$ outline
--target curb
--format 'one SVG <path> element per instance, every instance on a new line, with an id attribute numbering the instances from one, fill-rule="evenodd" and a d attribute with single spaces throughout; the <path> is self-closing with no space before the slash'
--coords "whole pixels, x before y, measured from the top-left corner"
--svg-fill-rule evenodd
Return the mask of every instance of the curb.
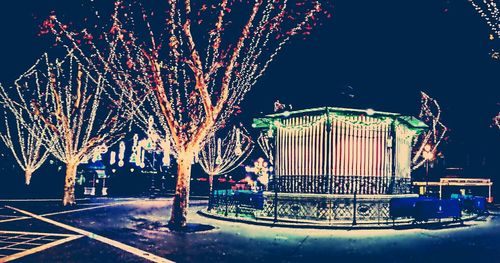
<path id="1" fill-rule="evenodd" d="M 311 224 L 300 222 L 294 223 L 296 222 L 273 222 L 259 221 L 250 219 L 227 217 L 210 213 L 205 208 L 196 212 L 200 215 L 208 218 L 225 221 L 249 224 L 254 225 L 272 227 L 288 228 L 307 229 L 315 229 L 360 230 L 377 230 L 392 229 L 399 230 L 423 228 L 439 226 L 445 228 L 449 225 L 458 224 L 459 226 L 465 222 L 477 219 L 480 216 L 476 215 L 464 218 L 460 221 L 435 222 L 419 223 L 415 224 L 412 220 L 407 223 L 386 224 L 382 225 L 371 223 L 373 224 L 357 224 L 359 225 L 343 224 L 330 225 L 322 224 Z"/>

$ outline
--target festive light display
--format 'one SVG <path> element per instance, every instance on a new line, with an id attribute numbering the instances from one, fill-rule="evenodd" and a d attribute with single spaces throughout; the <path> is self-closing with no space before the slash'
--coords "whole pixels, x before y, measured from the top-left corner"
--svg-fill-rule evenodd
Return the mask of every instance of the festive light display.
<path id="1" fill-rule="evenodd" d="M 273 163 L 274 165 L 274 149 L 275 149 L 274 145 L 271 141 L 271 138 L 268 137 L 266 133 L 261 133 L 257 140 L 257 142 L 261 149 L 264 153 L 266 157 L 272 165 Z"/>
<path id="2" fill-rule="evenodd" d="M 500 39 L 500 11 L 498 7 L 496 0 L 485 0 L 479 1 L 473 0 L 469 0 L 469 1 L 477 12 L 485 20 L 486 24 L 490 27 L 493 32 L 489 37 L 490 40 Z M 493 119 L 493 126 L 500 128 L 500 111 Z M 492 59 L 497 60 L 500 58 L 500 52 L 493 50 L 490 53 Z"/>
<path id="3" fill-rule="evenodd" d="M 486 22 L 496 36 L 500 38 L 500 12 L 495 1 L 496 0 L 485 0 L 479 1 L 473 0 L 469 0 L 469 1 L 478 13 Z M 495 36 L 490 34 L 489 39 L 494 40 Z"/>
<path id="4" fill-rule="evenodd" d="M 154 122 L 153 117 L 150 116 L 148 119 L 148 128 L 146 132 L 147 136 L 143 139 L 139 141 L 137 133 L 133 138 L 133 142 L 132 153 L 130 158 L 130 162 L 134 163 L 141 168 L 145 168 L 145 153 L 146 151 L 158 153 L 163 152 L 163 156 L 162 161 L 164 166 L 170 166 L 171 149 L 170 140 L 167 134 L 165 138 L 163 138 L 160 136 L 154 127 Z"/>
<path id="5" fill-rule="evenodd" d="M 43 164 L 49 155 L 50 152 L 43 146 L 42 138 L 46 132 L 46 128 L 29 130 L 26 127 L 37 121 L 30 116 L 26 116 L 22 119 L 15 118 L 13 115 L 6 112 L 5 115 L 5 123 L 4 130 L 0 134 L 0 138 L 11 151 L 15 160 L 25 173 L 25 184 L 30 185 L 32 174 Z M 4 89 L 0 86 L 0 100 L 3 100 L 5 94 L 3 93 Z"/>
<path id="6" fill-rule="evenodd" d="M 205 1 L 183 1 L 169 0 L 162 3 L 131 1 L 116 1 L 110 20 L 101 24 L 111 26 L 102 30 L 103 26 L 90 27 L 80 32 L 73 32 L 54 15 L 44 23 L 44 32 L 54 34 L 58 43 L 79 52 L 90 64 L 107 72 L 109 77 L 108 81 L 116 87 L 128 92 L 127 109 L 135 114 L 137 123 L 144 127 L 147 123 L 147 116 L 152 115 L 158 129 L 169 136 L 177 160 L 178 170 L 175 199 L 170 222 L 170 227 L 185 227 L 189 194 L 192 158 L 215 132 L 226 125 L 231 116 L 240 112 L 239 105 L 244 96 L 262 75 L 286 44 L 296 35 L 308 35 L 321 17 L 329 17 L 329 6 L 318 1 L 259 0 L 251 1 L 220 0 L 216 3 Z M 91 33 L 92 28 L 96 28 L 101 32 Z M 99 15 L 98 20 L 106 19 Z"/>
<path id="7" fill-rule="evenodd" d="M 252 140 L 241 124 L 240 127 L 233 127 L 224 138 L 215 138 L 215 135 L 207 141 L 200 152 L 200 161 L 199 163 L 203 169 L 209 176 L 209 181 L 210 193 L 213 189 L 213 177 L 219 175 L 226 174 L 234 170 L 244 162 L 253 150 L 254 145 Z"/>
<path id="8" fill-rule="evenodd" d="M 422 166 L 428 160 L 424 155 L 425 152 L 431 152 L 435 157 L 438 153 L 439 147 L 445 137 L 448 129 L 441 121 L 441 109 L 439 103 L 434 99 L 430 97 L 425 93 L 421 91 L 422 100 L 419 118 L 429 126 L 429 129 L 421 133 L 418 138 L 414 142 L 413 148 L 415 149 L 413 153 L 412 162 L 412 171 Z M 428 151 L 424 151 L 426 146 L 431 147 Z"/>
<path id="9" fill-rule="evenodd" d="M 317 108 L 308 110 L 292 112 L 288 114 L 275 114 L 267 115 L 265 119 L 258 119 L 254 121 L 255 127 L 266 128 L 266 122 L 272 123 L 270 129 L 276 130 L 275 147 L 276 147 L 275 168 L 279 183 L 280 191 L 298 193 L 323 193 L 338 194 L 342 193 L 375 194 L 383 194 L 399 192 L 406 192 L 409 185 L 396 186 L 396 182 L 410 180 L 410 171 L 412 141 L 425 124 L 413 118 L 392 113 L 383 113 L 370 110 L 371 117 L 364 111 L 348 109 L 328 108 Z"/>
<path id="10" fill-rule="evenodd" d="M 37 134 L 41 140 L 55 157 L 66 164 L 66 172 L 63 205 L 75 204 L 74 188 L 77 166 L 81 163 L 91 159 L 97 160 L 103 152 L 121 136 L 121 132 L 126 125 L 126 121 L 119 121 L 129 115 L 121 111 L 120 100 L 109 100 L 109 96 L 105 96 L 105 90 L 109 89 L 107 82 L 103 81 L 105 77 L 97 71 L 90 72 L 82 61 L 73 52 L 69 52 L 61 59 L 50 60 L 47 54 L 43 55 L 33 66 L 16 80 L 15 87 L 11 90 L 1 89 L 1 98 L 3 103 L 15 116 L 21 122 L 25 120 L 22 116 L 29 115 L 36 121 L 29 124 L 23 124 L 33 135 Z M 45 130 L 44 134 L 36 132 L 40 130 Z"/>
<path id="11" fill-rule="evenodd" d="M 258 181 L 266 187 L 268 186 L 270 174 L 273 170 L 273 167 L 271 166 L 266 162 L 265 162 L 263 158 L 259 158 L 254 162 L 254 166 L 253 167 L 249 166 L 246 166 L 245 169 L 248 173 L 249 172 L 253 173 L 257 175 L 257 181 Z"/>

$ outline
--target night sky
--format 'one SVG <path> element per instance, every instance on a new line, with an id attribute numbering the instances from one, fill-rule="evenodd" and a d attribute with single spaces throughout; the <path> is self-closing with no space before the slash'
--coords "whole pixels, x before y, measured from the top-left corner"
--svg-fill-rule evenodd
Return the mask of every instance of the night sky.
<path id="1" fill-rule="evenodd" d="M 334 2 L 333 16 L 305 40 L 297 38 L 281 53 L 264 76 L 247 96 L 242 106 L 244 112 L 234 120 L 249 124 L 252 117 L 271 112 L 276 98 L 287 104 L 292 104 L 294 109 L 324 106 L 367 108 L 417 115 L 420 107 L 420 90 L 424 91 L 439 101 L 443 110 L 443 121 L 451 129 L 449 141 L 443 148 L 448 166 L 469 167 L 475 176 L 500 179 L 497 164 L 500 160 L 500 130 L 489 127 L 492 118 L 500 109 L 500 64 L 489 56 L 491 49 L 500 48 L 499 42 L 489 40 L 489 29 L 467 0 L 451 0 L 359 1 L 344 0 Z M 55 9 L 58 14 L 80 7 L 79 1 L 44 0 L 28 1 L 19 0 L 1 4 L 0 24 L 2 37 L 0 44 L 0 60 L 2 67 L 0 82 L 6 86 L 31 65 L 50 45 L 46 40 L 37 36 L 39 22 Z"/>

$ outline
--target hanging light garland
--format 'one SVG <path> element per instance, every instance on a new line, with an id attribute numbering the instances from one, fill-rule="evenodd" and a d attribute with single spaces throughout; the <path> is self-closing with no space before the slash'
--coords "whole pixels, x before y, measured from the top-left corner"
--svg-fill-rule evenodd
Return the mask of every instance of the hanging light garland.
<path id="1" fill-rule="evenodd" d="M 274 164 L 274 152 L 273 152 L 275 148 L 274 144 L 270 142 L 270 138 L 268 137 L 266 133 L 261 133 L 257 140 L 258 144 L 271 164 Z"/>
<path id="2" fill-rule="evenodd" d="M 384 117 L 382 118 L 370 117 L 365 121 L 361 121 L 357 120 L 357 116 L 342 115 L 333 113 L 327 113 L 329 114 L 320 115 L 316 118 L 310 118 L 309 121 L 301 121 L 299 125 L 289 125 L 277 118 L 273 123 L 275 127 L 277 127 L 281 129 L 299 131 L 309 129 L 316 126 L 321 123 L 328 121 L 330 123 L 336 121 L 344 123 L 349 125 L 367 127 L 371 127 L 375 128 L 380 125 L 386 125 L 392 122 L 391 118 Z M 294 117 L 297 118 L 305 118 L 303 117 Z M 268 137 L 271 137 L 268 133 Z M 272 124 L 270 129 L 272 129 Z"/>
<path id="3" fill-rule="evenodd" d="M 124 163 L 125 151 L 126 146 L 124 141 L 121 141 L 119 144 L 119 150 L 118 159 L 119 157 L 118 165 L 119 167 L 123 167 Z"/>
<path id="4" fill-rule="evenodd" d="M 247 131 L 241 126 L 239 127 L 234 127 L 227 133 L 225 137 L 216 139 L 215 136 L 208 140 L 200 151 L 200 161 L 199 163 L 203 169 L 209 176 L 210 189 L 212 189 L 213 176 L 229 173 L 238 167 L 242 163 L 245 161 L 252 151 L 254 146 L 253 142 Z"/>

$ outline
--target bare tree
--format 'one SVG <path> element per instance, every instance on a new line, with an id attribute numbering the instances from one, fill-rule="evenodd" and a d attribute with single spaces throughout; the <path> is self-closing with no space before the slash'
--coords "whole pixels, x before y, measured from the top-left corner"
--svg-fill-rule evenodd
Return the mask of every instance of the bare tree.
<path id="1" fill-rule="evenodd" d="M 126 122 L 118 120 L 123 115 L 120 99 L 112 100 L 104 93 L 107 86 L 102 75 L 89 72 L 84 64 L 70 51 L 61 59 L 50 60 L 48 55 L 44 54 L 35 64 L 16 81 L 15 90 L 17 100 L 12 96 L 13 92 L 2 89 L 2 99 L 7 107 L 16 114 L 17 119 L 22 120 L 22 113 L 29 113 L 35 121 L 32 126 L 27 126 L 33 135 L 38 135 L 45 145 L 50 145 L 49 149 L 55 157 L 66 164 L 66 171 L 63 204 L 68 205 L 75 204 L 74 187 L 77 168 L 81 162 L 91 159 L 93 155 L 115 142 L 120 136 Z M 36 131 L 46 131 L 40 134 Z"/>
<path id="2" fill-rule="evenodd" d="M 170 0 L 157 3 L 130 1 L 116 1 L 110 20 L 99 27 L 109 24 L 109 28 L 91 35 L 89 27 L 78 33 L 73 32 L 54 15 L 46 22 L 46 32 L 52 32 L 58 41 L 70 49 L 76 49 L 96 67 L 104 68 L 115 86 L 128 92 L 130 101 L 127 105 L 130 112 L 134 113 L 139 124 L 146 125 L 149 114 L 154 117 L 156 130 L 164 132 L 164 137 L 171 139 L 172 153 L 176 156 L 178 169 L 176 188 L 170 224 L 174 229 L 186 227 L 192 159 L 217 129 L 226 125 L 229 118 L 240 110 L 239 105 L 244 96 L 262 75 L 290 39 L 296 35 L 308 35 L 320 16 L 329 16 L 324 4 L 317 0 L 310 1 L 306 0 L 291 3 L 287 0 L 256 0 L 240 1 L 228 0 L 210 1 Z"/>
<path id="3" fill-rule="evenodd" d="M 16 116 L 22 116 L 21 111 L 14 114 L 7 111 L 5 114 L 5 125 L 3 130 L 0 134 L 0 137 L 6 146 L 12 153 L 15 160 L 24 172 L 26 185 L 30 185 L 32 174 L 45 162 L 49 155 L 49 151 L 43 146 L 43 142 L 41 138 L 44 136 L 47 130 L 43 128 L 41 129 L 35 128 L 39 125 L 33 124 L 38 121 L 34 119 L 29 115 L 23 117 L 25 118 L 16 118 Z M 4 89 L 0 84 L 0 101 L 4 101 L 5 96 Z M 30 126 L 34 127 L 33 132 L 31 132 L 26 128 Z"/>
<path id="4" fill-rule="evenodd" d="M 203 169 L 209 176 L 209 184 L 210 194 L 213 190 L 213 177 L 219 175 L 229 173 L 241 165 L 248 157 L 252 151 L 254 146 L 250 137 L 244 128 L 233 127 L 224 138 L 216 138 L 215 135 L 208 139 L 201 151 L 199 163 Z"/>
<path id="5" fill-rule="evenodd" d="M 429 129 L 421 133 L 414 142 L 414 149 L 415 149 L 412 160 L 412 171 L 422 166 L 428 159 L 425 153 L 430 153 L 434 156 L 438 153 L 439 147 L 443 140 L 448 129 L 441 121 L 441 109 L 439 103 L 434 99 L 430 97 L 425 93 L 421 91 L 422 100 L 419 118 L 429 126 Z"/>

